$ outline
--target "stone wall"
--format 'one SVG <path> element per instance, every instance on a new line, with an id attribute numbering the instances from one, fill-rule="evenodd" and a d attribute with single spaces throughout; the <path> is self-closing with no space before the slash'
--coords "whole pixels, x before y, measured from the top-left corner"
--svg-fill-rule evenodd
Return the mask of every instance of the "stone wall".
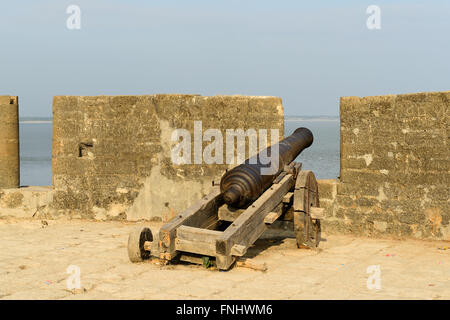
<path id="1" fill-rule="evenodd" d="M 213 180 L 218 181 L 223 172 L 234 165 L 199 164 L 177 165 L 171 161 L 171 151 L 177 142 L 172 141 L 171 134 L 176 129 L 185 128 L 194 136 L 194 121 L 202 121 L 202 133 L 211 128 L 217 128 L 226 136 L 225 129 L 279 129 L 283 134 L 283 107 L 279 98 L 269 97 L 174 95 L 151 95 L 147 96 L 102 96 L 90 97 L 58 96 L 53 99 L 53 187 L 10 189 L 18 186 L 19 172 L 17 97 L 0 96 L 0 109 L 3 115 L 0 121 L 0 164 L 0 181 L 9 181 L 7 187 L 0 186 L 0 216 L 41 217 L 55 217 L 59 216 L 104 219 L 144 219 L 167 220 L 209 192 Z M 356 97 L 341 98 L 340 106 L 341 122 L 341 171 L 339 179 L 319 180 L 320 205 L 327 209 L 327 218 L 323 223 L 324 233 L 346 233 L 370 236 L 386 236 L 450 240 L 450 164 L 449 135 L 450 92 L 437 92 L 360 98 Z M 203 148 L 211 143 L 203 140 Z"/>
<path id="2" fill-rule="evenodd" d="M 20 181 L 19 145 L 19 129 L 18 96 L 0 96 L 0 188 L 18 188 Z"/>
<path id="3" fill-rule="evenodd" d="M 370 236 L 389 235 L 404 237 L 445 239 L 450 241 L 450 207 L 449 203 L 450 185 L 450 148 L 449 144 L 450 128 L 449 118 L 450 112 L 450 92 L 438 92 L 368 97 L 363 98 L 353 97 L 341 98 L 340 105 L 341 129 L 341 168 L 339 181 L 320 181 L 321 205 L 327 208 L 329 218 L 324 224 L 324 229 L 330 232 L 362 234 Z"/>
<path id="4" fill-rule="evenodd" d="M 49 213 L 49 206 L 51 205 L 53 198 L 52 186 L 33 186 L 31 187 L 26 187 L 6 189 L 0 189 L 0 218 L 4 217 L 25 218 L 43 218 L 52 217 Z"/>
<path id="5" fill-rule="evenodd" d="M 68 96 L 55 96 L 53 102 L 53 148 L 52 162 L 54 194 L 51 209 L 54 215 L 70 215 L 77 217 L 104 219 L 160 219 L 167 220 L 208 193 L 214 180 L 218 180 L 225 170 L 234 165 L 194 164 L 175 165 L 171 160 L 171 150 L 177 142 L 171 141 L 172 131 L 181 128 L 188 129 L 194 139 L 194 121 L 202 121 L 202 131 L 212 128 L 220 129 L 225 139 L 225 129 L 279 129 L 281 138 L 284 131 L 284 117 L 281 99 L 273 97 L 222 96 L 204 97 L 197 95 L 147 95 L 143 96 L 98 96 L 90 97 Z M 211 142 L 202 142 L 204 147 Z"/>

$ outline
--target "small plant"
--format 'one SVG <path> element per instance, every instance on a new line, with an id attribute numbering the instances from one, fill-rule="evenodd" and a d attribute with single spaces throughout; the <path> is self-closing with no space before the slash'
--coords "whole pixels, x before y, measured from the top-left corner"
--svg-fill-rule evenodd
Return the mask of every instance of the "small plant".
<path id="1" fill-rule="evenodd" d="M 212 266 L 212 264 L 210 258 L 210 257 L 205 256 L 203 257 L 202 258 L 202 265 L 206 268 L 208 268 Z"/>

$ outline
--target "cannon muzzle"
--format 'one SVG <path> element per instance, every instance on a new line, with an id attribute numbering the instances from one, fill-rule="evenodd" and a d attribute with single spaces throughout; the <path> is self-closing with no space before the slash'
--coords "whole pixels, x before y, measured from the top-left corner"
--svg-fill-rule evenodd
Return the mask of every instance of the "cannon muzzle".
<path id="1" fill-rule="evenodd" d="M 301 127 L 295 130 L 293 134 L 276 144 L 261 151 L 256 155 L 248 159 L 243 163 L 229 171 L 225 173 L 220 182 L 220 187 L 225 203 L 236 208 L 242 208 L 258 198 L 272 183 L 277 176 L 283 171 L 284 167 L 293 161 L 303 150 L 311 145 L 313 141 L 313 134 L 309 129 Z M 270 166 L 275 169 L 269 170 Z M 265 171 L 270 171 L 269 175 Z"/>

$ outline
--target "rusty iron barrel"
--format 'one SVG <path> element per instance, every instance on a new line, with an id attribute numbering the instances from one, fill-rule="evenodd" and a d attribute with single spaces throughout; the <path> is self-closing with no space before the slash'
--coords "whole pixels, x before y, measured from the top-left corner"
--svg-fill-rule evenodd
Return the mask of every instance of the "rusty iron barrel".
<path id="1" fill-rule="evenodd" d="M 283 171 L 284 167 L 293 161 L 303 150 L 311 145 L 313 141 L 313 134 L 309 129 L 301 127 L 295 130 L 293 134 L 276 144 L 261 151 L 256 155 L 248 159 L 243 163 L 225 173 L 220 182 L 220 187 L 225 203 L 236 208 L 243 208 L 250 203 L 256 200 L 272 183 L 277 176 Z M 263 168 L 269 169 L 272 163 L 276 169 L 269 174 L 262 174 Z M 278 146 L 278 157 L 276 153 L 276 146 Z M 272 149 L 275 151 L 272 156 Z M 272 160 L 268 163 L 268 158 Z"/>

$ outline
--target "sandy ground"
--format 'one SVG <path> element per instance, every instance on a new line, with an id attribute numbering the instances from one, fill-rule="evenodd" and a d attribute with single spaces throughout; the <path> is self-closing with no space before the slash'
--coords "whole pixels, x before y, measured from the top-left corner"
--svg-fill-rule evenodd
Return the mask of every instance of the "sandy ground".
<path id="1" fill-rule="evenodd" d="M 99 222 L 76 220 L 47 220 L 48 225 L 38 220 L 9 220 L 0 220 L 0 299 L 7 299 L 450 299 L 450 244 L 444 242 L 385 240 L 325 235 L 319 251 L 298 250 L 292 238 L 273 238 L 280 232 L 270 231 L 247 253 L 255 262 L 266 263 L 269 269 L 265 272 L 236 267 L 226 272 L 211 270 L 195 265 L 173 265 L 161 266 L 148 262 L 133 264 L 128 261 L 126 245 L 129 231 L 137 224 L 122 222 Z M 71 264 L 80 268 L 81 290 L 68 290 L 67 280 L 71 275 L 66 272 Z M 367 273 L 368 266 L 379 266 L 381 288 L 368 289 L 367 282 L 376 273 Z M 159 229 L 159 224 L 148 224 L 154 232 Z"/>

